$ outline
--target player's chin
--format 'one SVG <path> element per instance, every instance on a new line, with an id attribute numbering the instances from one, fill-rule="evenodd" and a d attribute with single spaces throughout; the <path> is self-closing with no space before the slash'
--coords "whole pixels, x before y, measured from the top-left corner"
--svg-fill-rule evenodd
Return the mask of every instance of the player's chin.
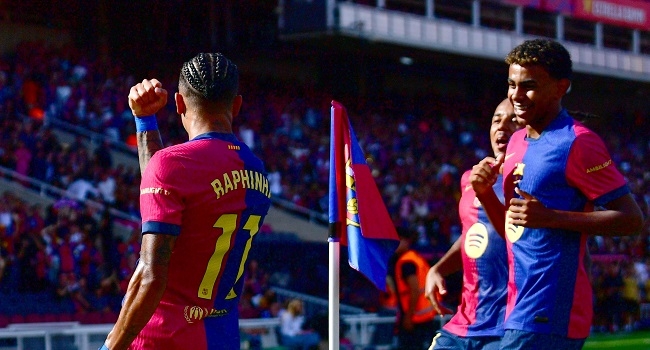
<path id="1" fill-rule="evenodd" d="M 515 117 L 517 118 L 517 122 L 521 125 L 525 125 L 530 119 L 534 118 L 534 109 L 531 107 L 529 107 L 524 110 L 522 109 L 515 109 Z"/>

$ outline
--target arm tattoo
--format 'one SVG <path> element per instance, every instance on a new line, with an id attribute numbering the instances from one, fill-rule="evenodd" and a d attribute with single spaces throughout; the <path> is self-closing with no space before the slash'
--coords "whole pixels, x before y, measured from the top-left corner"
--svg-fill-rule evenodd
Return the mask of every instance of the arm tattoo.
<path id="1" fill-rule="evenodd" d="M 123 328 L 125 338 L 130 340 L 133 341 L 140 332 L 142 327 L 134 326 L 127 327 L 129 326 Z"/>
<path id="2" fill-rule="evenodd" d="M 149 131 L 139 132 L 136 134 L 137 142 L 139 163 L 141 171 L 141 175 L 143 174 L 149 161 L 154 154 L 159 150 L 163 148 L 163 144 L 159 130 L 151 130 Z"/>
<path id="3" fill-rule="evenodd" d="M 158 265 L 167 266 L 170 260 L 176 238 L 176 236 L 161 234 L 156 238 L 153 248 L 154 252 L 151 263 L 153 265 Z"/>

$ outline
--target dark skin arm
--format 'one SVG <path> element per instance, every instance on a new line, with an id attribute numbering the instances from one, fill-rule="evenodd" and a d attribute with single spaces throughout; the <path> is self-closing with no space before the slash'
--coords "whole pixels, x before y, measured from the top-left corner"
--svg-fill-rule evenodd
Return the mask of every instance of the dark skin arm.
<path id="1" fill-rule="evenodd" d="M 144 171 L 149 161 L 155 152 L 163 148 L 162 139 L 159 130 L 152 130 L 148 131 L 140 132 L 136 133 L 138 151 L 138 155 L 141 172 L 141 175 L 144 174 Z"/>
<path id="2" fill-rule="evenodd" d="M 112 350 L 127 349 L 136 337 L 148 322 L 158 306 L 166 288 L 168 275 L 168 266 L 177 236 L 155 233 L 143 234 L 139 263 L 129 283 L 120 314 L 116 323 L 106 339 L 105 345 Z M 135 117 L 142 117 L 154 115 L 167 103 L 167 92 L 161 87 L 161 83 L 155 79 L 145 80 L 131 88 L 128 99 L 129 105 Z M 152 156 L 163 147 L 161 136 L 157 129 L 137 133 L 138 156 L 142 175 Z"/>
<path id="3" fill-rule="evenodd" d="M 440 260 L 433 266 L 429 270 L 426 277 L 425 290 L 425 295 L 430 301 L 438 314 L 450 314 L 453 312 L 438 303 L 438 296 L 444 295 L 448 292 L 446 290 L 445 277 L 455 272 L 462 270 L 462 259 L 460 245 L 460 239 L 458 239 Z"/>
<path id="4" fill-rule="evenodd" d="M 108 348 L 112 350 L 127 349 L 135 338 L 149 321 L 160 301 L 166 288 L 167 282 L 168 266 L 176 239 L 176 236 L 161 234 L 144 234 L 142 241 L 142 247 L 140 255 L 140 261 L 129 283 L 118 320 L 109 334 L 105 343 Z"/>
<path id="5" fill-rule="evenodd" d="M 547 208 L 534 197 L 523 191 L 516 189 L 517 193 L 523 198 L 512 198 L 507 216 L 514 224 L 532 228 L 547 227 L 588 233 L 593 235 L 612 236 L 623 236 L 637 234 L 642 228 L 644 223 L 641 210 L 630 193 L 608 203 L 604 210 L 589 212 L 578 212 L 555 210 Z"/>
<path id="6" fill-rule="evenodd" d="M 516 192 L 523 198 L 512 198 L 507 209 L 499 201 L 492 188 L 495 182 L 503 162 L 503 156 L 501 155 L 496 158 L 487 157 L 474 167 L 470 176 L 470 181 L 491 222 L 499 234 L 505 236 L 505 220 L 512 220 L 512 224 L 520 226 L 535 228 L 547 227 L 588 233 L 593 235 L 616 236 L 632 235 L 637 233 L 643 228 L 643 217 L 640 209 L 630 193 L 608 203 L 603 211 L 581 212 L 554 210 L 547 208 L 535 198 L 529 194 L 516 188 Z"/>
<path id="7" fill-rule="evenodd" d="M 495 158 L 487 157 L 472 168 L 469 180 L 491 223 L 499 235 L 505 239 L 505 219 L 506 208 L 498 198 L 492 187 L 496 182 L 504 161 L 504 156 L 501 154 Z"/>
<path id="8" fill-rule="evenodd" d="M 144 117 L 154 115 L 167 104 L 167 91 L 162 88 L 162 84 L 157 79 L 145 80 L 131 88 L 128 98 L 128 102 L 134 116 L 139 117 Z M 150 159 L 154 153 L 163 148 L 161 136 L 159 130 L 148 130 L 150 131 L 139 132 L 136 134 L 138 150 L 138 154 L 141 173 L 142 175 Z"/>

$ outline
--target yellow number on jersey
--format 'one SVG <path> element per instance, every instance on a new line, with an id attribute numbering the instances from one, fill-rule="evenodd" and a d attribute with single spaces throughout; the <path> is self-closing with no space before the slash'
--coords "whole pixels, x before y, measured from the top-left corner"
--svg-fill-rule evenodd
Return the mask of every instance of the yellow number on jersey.
<path id="1" fill-rule="evenodd" d="M 209 260 L 202 280 L 198 290 L 198 297 L 204 299 L 211 299 L 216 280 L 219 275 L 225 255 L 229 251 L 232 237 L 237 228 L 237 214 L 223 214 L 215 223 L 213 227 L 222 229 L 223 233 L 219 237 L 215 245 L 215 249 Z M 253 238 L 259 229 L 259 224 L 261 217 L 257 215 L 251 215 L 242 229 L 248 230 L 250 234 L 246 244 L 235 283 L 240 279 L 243 273 L 248 254 L 250 250 Z M 236 294 L 232 288 L 226 299 L 234 298 Z"/>

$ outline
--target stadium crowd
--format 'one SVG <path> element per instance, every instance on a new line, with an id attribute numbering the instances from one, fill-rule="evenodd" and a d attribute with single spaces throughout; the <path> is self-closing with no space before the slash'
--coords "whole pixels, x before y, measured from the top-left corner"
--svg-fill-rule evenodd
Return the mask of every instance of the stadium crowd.
<path id="1" fill-rule="evenodd" d="M 115 314 L 140 250 L 137 229 L 127 242 L 111 237 L 111 223 L 108 213 L 83 204 L 85 199 L 93 199 L 135 216 L 139 215 L 139 169 L 112 164 L 111 147 L 118 143 L 135 145 L 133 117 L 126 103 L 129 88 L 137 80 L 116 62 L 91 57 L 69 46 L 53 48 L 39 42 L 25 42 L 18 45 L 14 55 L 0 58 L 0 165 L 68 191 L 69 196 L 46 208 L 27 204 L 14 194 L 6 193 L 0 201 L 0 291 L 8 293 L 15 288 L 20 292 L 36 293 L 50 291 L 60 299 L 69 301 L 67 312 L 84 314 L 100 311 Z M 475 106 L 443 96 L 420 99 L 396 96 L 377 98 L 350 98 L 341 102 L 348 107 L 352 123 L 392 218 L 397 226 L 410 226 L 419 232 L 417 248 L 434 262 L 461 233 L 457 209 L 460 175 L 488 154 L 490 147 L 486 132 L 494 101 L 477 101 Z M 234 123 L 238 134 L 266 163 L 273 196 L 317 212 L 327 212 L 329 157 L 329 109 L 332 96 L 313 87 L 270 80 L 259 81 L 243 72 L 240 91 L 245 92 L 242 113 Z M 593 237 L 589 242 L 597 313 L 595 321 L 598 331 L 635 327 L 639 319 L 639 304 L 650 301 L 650 251 L 647 226 L 641 235 L 625 238 Z M 644 164 L 650 150 L 650 128 L 644 111 L 626 111 L 602 117 L 600 131 L 615 161 L 626 177 L 645 215 L 650 214 L 650 172 Z M 243 314 L 252 317 L 278 314 L 274 296 L 269 292 L 268 276 L 261 274 L 248 283 L 242 301 Z M 69 145 L 58 140 L 48 120 L 57 119 L 106 135 L 106 140 L 92 152 L 83 145 L 81 136 Z M 186 138 L 171 102 L 158 117 L 159 127 L 168 145 L 184 142 Z M 164 86 L 176 86 L 174 71 L 162 78 Z"/>

